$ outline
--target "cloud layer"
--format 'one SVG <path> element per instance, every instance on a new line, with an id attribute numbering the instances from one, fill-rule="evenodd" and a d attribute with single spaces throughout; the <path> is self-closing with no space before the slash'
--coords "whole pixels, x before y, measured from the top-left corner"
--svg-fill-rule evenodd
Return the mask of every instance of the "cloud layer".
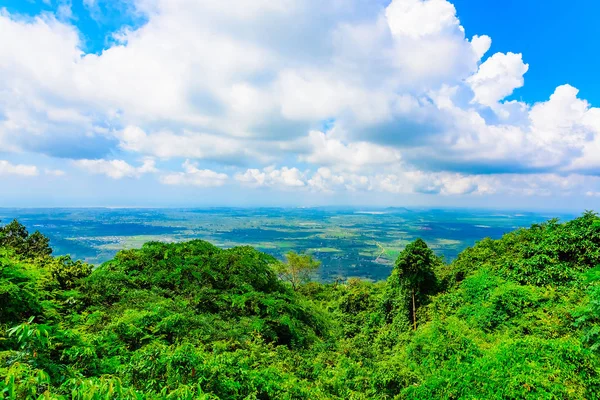
<path id="1" fill-rule="evenodd" d="M 549 99 L 532 105 L 509 97 L 526 83 L 526 55 L 508 52 L 487 55 L 493 39 L 483 34 L 467 37 L 452 3 L 445 0 L 415 0 L 323 2 L 314 0 L 235 0 L 218 2 L 207 0 L 131 0 L 122 8 L 148 22 L 136 28 L 126 27 L 107 33 L 107 46 L 100 54 L 84 52 L 84 37 L 61 2 L 56 14 L 45 13 L 33 18 L 0 11 L 0 152 L 15 158 L 35 155 L 55 160 L 61 167 L 55 175 L 69 179 L 69 168 L 113 179 L 136 179 L 147 174 L 156 184 L 208 188 L 236 185 L 250 191 L 260 187 L 323 193 L 386 192 L 395 194 L 488 195 L 494 193 L 537 195 L 567 194 L 592 196 L 600 191 L 600 110 L 579 97 L 577 89 L 567 84 L 548 89 Z M 47 167 L 0 161 L 0 175 L 37 175 Z M 102 18 L 97 0 L 85 2 L 94 19 Z"/>

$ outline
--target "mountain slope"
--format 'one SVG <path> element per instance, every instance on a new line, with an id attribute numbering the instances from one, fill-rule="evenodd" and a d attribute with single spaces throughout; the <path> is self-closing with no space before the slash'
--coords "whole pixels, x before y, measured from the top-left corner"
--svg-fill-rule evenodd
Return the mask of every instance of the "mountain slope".
<path id="1" fill-rule="evenodd" d="M 600 219 L 591 212 L 564 224 L 553 221 L 512 232 L 497 240 L 485 239 L 463 252 L 453 263 L 443 264 L 421 241 L 404 249 L 388 282 L 374 283 L 352 279 L 342 284 L 307 282 L 296 291 L 277 277 L 274 258 L 247 247 L 223 250 L 202 241 L 172 244 L 148 243 L 139 250 L 122 251 L 112 260 L 93 270 L 90 266 L 66 257 L 52 258 L 46 242 L 15 225 L 0 231 L 0 390 L 9 398 L 60 398 L 295 399 L 309 399 L 548 398 L 596 399 L 600 397 Z"/>

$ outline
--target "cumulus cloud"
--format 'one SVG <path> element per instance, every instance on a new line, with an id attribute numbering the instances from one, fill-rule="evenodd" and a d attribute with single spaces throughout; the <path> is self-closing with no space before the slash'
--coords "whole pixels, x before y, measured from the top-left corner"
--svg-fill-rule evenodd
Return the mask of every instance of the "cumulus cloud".
<path id="1" fill-rule="evenodd" d="M 3 37 L 23 37 L 19 47 L 0 48 L 0 58 L 11 60 L 3 75 L 13 78 L 5 81 L 13 95 L 8 106 L 21 105 L 22 121 L 35 120 L 41 127 L 30 127 L 31 134 L 46 132 L 53 123 L 48 114 L 53 106 L 45 95 L 49 93 L 75 118 L 68 124 L 87 134 L 100 134 L 107 120 L 115 125 L 132 123 L 146 131 L 167 131 L 187 142 L 190 131 L 234 137 L 282 137 L 305 134 L 298 127 L 313 124 L 324 118 L 349 118 L 367 123 L 382 121 L 390 117 L 400 87 L 418 76 L 420 84 L 427 83 L 430 68 L 437 69 L 446 62 L 435 62 L 424 52 L 427 48 L 433 54 L 442 54 L 449 60 L 468 61 L 468 65 L 454 76 L 454 71 L 441 71 L 441 75 L 456 80 L 475 68 L 478 58 L 473 46 L 465 41 L 452 5 L 445 1 L 427 1 L 424 14 L 433 13 L 423 31 L 398 32 L 397 26 L 420 9 L 420 0 L 407 9 L 402 5 L 406 0 L 395 0 L 389 7 L 385 17 L 375 4 L 367 11 L 357 7 L 339 7 L 309 0 L 280 2 L 276 6 L 263 2 L 238 1 L 236 6 L 218 7 L 211 2 L 201 2 L 156 0 L 135 2 L 139 12 L 147 13 L 148 23 L 138 29 L 123 32 L 121 44 L 112 46 L 99 55 L 83 53 L 77 30 L 48 16 L 29 21 L 19 20 L 4 12 L 0 26 Z M 356 57 L 343 51 L 348 41 L 334 38 L 354 34 L 358 41 L 361 35 L 371 35 L 373 40 L 363 40 L 365 57 Z M 331 36 L 334 48 L 308 47 L 303 39 L 312 34 Z M 383 80 L 375 80 L 371 68 L 373 54 L 382 56 Z M 324 25 L 302 25 L 307 22 L 317 24 L 314 15 L 325 14 Z M 28 94 L 13 89 L 19 85 L 26 86 Z M 287 23 L 297 28 L 281 31 L 280 27 Z M 418 42 L 422 36 L 431 43 L 429 47 Z M 441 20 L 446 25 L 443 30 L 434 29 Z M 14 93 L 23 93 L 21 101 L 15 102 Z M 355 14 L 350 13 L 345 9 L 359 9 Z M 201 156 L 212 153 L 210 146 Z M 37 68 L 43 62 L 46 68 Z"/>
<path id="2" fill-rule="evenodd" d="M 332 166 L 341 169 L 345 169 L 358 170 L 364 167 L 398 163 L 401 158 L 400 151 L 367 142 L 353 142 L 346 144 L 339 140 L 325 133 L 317 131 L 311 131 L 308 138 L 308 142 L 310 149 L 308 154 L 300 156 L 300 160 L 315 164 Z"/>
<path id="3" fill-rule="evenodd" d="M 493 106 L 499 101 L 512 94 L 514 89 L 522 87 L 524 83 L 524 75 L 529 68 L 528 64 L 523 63 L 521 54 L 507 53 L 496 53 L 479 66 L 478 72 L 466 79 L 475 95 L 473 100 L 487 106 Z"/>
<path id="4" fill-rule="evenodd" d="M 405 36 L 415 39 L 430 36 L 437 35 L 445 31 L 452 31 L 459 27 L 459 22 L 456 16 L 456 10 L 452 4 L 444 0 L 430 0 L 426 1 L 418 0 L 395 0 L 386 8 L 386 17 L 388 20 L 392 34 L 396 35 Z"/>
<path id="5" fill-rule="evenodd" d="M 265 152 L 261 152 L 243 140 L 219 135 L 190 132 L 186 131 L 179 135 L 168 131 L 161 131 L 150 134 L 145 133 L 141 128 L 134 126 L 128 126 L 122 131 L 117 133 L 120 147 L 125 150 L 167 159 L 180 157 L 187 158 L 219 160 L 232 164 L 236 164 L 245 160 L 268 160 L 269 156 Z"/>
<path id="6" fill-rule="evenodd" d="M 469 176 L 453 173 L 426 173 L 415 170 L 404 170 L 397 166 L 385 173 L 362 174 L 349 171 L 334 172 L 330 168 L 324 167 L 319 168 L 315 171 L 300 171 L 296 168 L 283 167 L 279 168 L 272 166 L 262 170 L 250 169 L 236 175 L 235 179 L 243 184 L 254 187 L 269 187 L 284 188 L 296 190 L 308 190 L 318 192 L 332 193 L 340 190 L 370 192 L 383 192 L 400 194 L 431 193 L 446 195 L 461 195 L 474 193 L 481 194 L 489 194 L 494 192 L 493 183 L 489 176 Z"/>
<path id="7" fill-rule="evenodd" d="M 600 173 L 600 111 L 578 96 L 578 90 L 568 84 L 548 89 L 549 99 L 534 104 L 506 99 L 526 84 L 527 54 L 497 53 L 485 58 L 493 39 L 482 33 L 468 38 L 452 2 L 445 0 L 393 0 L 386 5 L 358 0 L 326 2 L 314 0 L 237 0 L 230 2 L 203 0 L 134 0 L 125 7 L 148 22 L 108 33 L 107 49 L 97 54 L 86 54 L 83 37 L 64 7 L 58 17 L 47 14 L 28 19 L 0 10 L 0 39 L 0 66 L 0 151 L 13 154 L 31 153 L 71 159 L 78 168 L 117 179 L 158 172 L 151 158 L 138 167 L 121 160 L 147 157 L 183 163 L 183 171 L 157 174 L 161 183 L 174 185 L 221 186 L 229 181 L 229 176 L 206 167 L 216 165 L 230 173 L 234 181 L 247 186 L 335 192 L 340 190 L 453 195 L 489 194 L 512 185 L 521 192 L 565 191 L 557 182 L 568 176 L 589 182 Z M 92 14 L 100 10 L 98 1 L 84 1 Z M 18 166 L 0 164 L 5 171 Z"/>
<path id="8" fill-rule="evenodd" d="M 0 176 L 5 175 L 33 176 L 38 176 L 39 172 L 37 167 L 32 165 L 13 164 L 8 161 L 4 160 L 0 160 Z"/>
<path id="9" fill-rule="evenodd" d="M 490 37 L 486 35 L 478 36 L 480 35 L 476 35 L 471 39 L 471 44 L 476 55 L 480 59 L 485 55 L 491 46 L 492 41 Z"/>
<path id="10" fill-rule="evenodd" d="M 320 167 L 307 181 L 307 185 L 311 190 L 319 192 L 333 193 L 343 189 L 351 192 L 372 190 L 371 180 L 368 176 L 357 174 L 359 173 L 345 172 L 336 173 L 326 167 Z"/>
<path id="11" fill-rule="evenodd" d="M 257 169 L 249 169 L 245 172 L 236 174 L 235 179 L 243 184 L 250 186 L 257 187 L 265 186 L 282 188 L 291 187 L 302 187 L 306 185 L 305 179 L 305 174 L 296 168 L 283 167 L 278 169 L 274 166 L 270 166 L 261 170 Z"/>
<path id="12" fill-rule="evenodd" d="M 178 185 L 204 187 L 216 187 L 224 185 L 227 182 L 228 178 L 227 174 L 217 172 L 207 169 L 199 169 L 196 164 L 186 160 L 184 164 L 183 163 L 184 172 L 171 173 L 161 176 L 160 179 L 161 183 L 168 185 Z"/>
<path id="13" fill-rule="evenodd" d="M 113 179 L 132 178 L 138 178 L 144 174 L 149 173 L 157 172 L 155 165 L 155 161 L 151 159 L 146 159 L 141 166 L 135 167 L 122 160 L 114 160 L 96 159 L 94 160 L 86 159 L 72 161 L 74 165 L 91 173 L 105 175 Z"/>
<path id="14" fill-rule="evenodd" d="M 597 169 L 597 160 L 593 150 L 599 135 L 598 110 L 577 97 L 578 90 L 569 85 L 562 85 L 555 90 L 548 100 L 531 105 L 514 101 L 500 103 L 496 105 L 498 116 L 491 122 L 475 109 L 462 107 L 456 89 L 443 89 L 433 94 L 434 103 L 445 112 L 447 126 L 440 134 L 430 137 L 424 145 L 403 153 L 404 159 L 421 168 L 473 173 L 562 173 L 573 171 L 593 174 Z"/>
<path id="15" fill-rule="evenodd" d="M 255 188 L 265 187 L 301 193 L 314 192 L 326 194 L 339 193 L 340 191 L 399 195 L 424 194 L 446 196 L 462 196 L 466 195 L 477 196 L 495 195 L 514 196 L 583 196 L 594 197 L 596 192 L 600 193 L 600 177 L 571 173 L 567 174 L 547 173 L 520 174 L 516 173 L 490 174 L 467 174 L 452 172 L 428 172 L 397 164 L 382 171 L 365 174 L 348 170 L 336 172 L 327 167 L 321 167 L 316 170 L 301 171 L 293 167 L 279 167 L 272 166 L 262 169 L 249 169 L 234 176 L 235 180 L 248 187 Z"/>

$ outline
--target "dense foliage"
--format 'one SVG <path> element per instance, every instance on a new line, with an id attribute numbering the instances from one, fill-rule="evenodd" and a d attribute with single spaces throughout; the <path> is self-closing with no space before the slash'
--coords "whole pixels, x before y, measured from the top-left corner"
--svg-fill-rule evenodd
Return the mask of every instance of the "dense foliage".
<path id="1" fill-rule="evenodd" d="M 114 259 L 96 268 L 68 257 L 52 257 L 47 239 L 38 233 L 31 234 L 15 220 L 0 230 L 0 394 L 15 399 L 423 399 L 435 398 L 506 399 L 600 399 L 600 217 L 587 212 L 579 218 L 562 224 L 554 220 L 507 234 L 500 240 L 484 239 L 462 253 L 455 261 L 446 265 L 419 239 L 402 252 L 388 281 L 375 283 L 354 279 L 333 283 L 302 282 L 316 262 L 308 257 L 290 255 L 287 265 L 247 246 L 223 250 L 201 240 L 172 244 L 152 242 L 137 250 L 121 251 Z"/>

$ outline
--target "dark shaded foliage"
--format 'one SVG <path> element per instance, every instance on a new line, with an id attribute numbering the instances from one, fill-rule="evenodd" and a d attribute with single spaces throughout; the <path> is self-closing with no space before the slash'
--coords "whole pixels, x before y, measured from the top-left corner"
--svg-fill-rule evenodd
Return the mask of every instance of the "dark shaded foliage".
<path id="1" fill-rule="evenodd" d="M 49 245 L 49 239 L 37 231 L 30 235 L 24 225 L 20 224 L 17 220 L 13 220 L 12 222 L 0 228 L 0 246 L 11 249 L 16 255 L 29 259 L 49 257 L 52 253 L 52 250 Z"/>
<path id="2" fill-rule="evenodd" d="M 394 268 L 388 280 L 383 304 L 386 315 L 389 321 L 401 315 L 411 321 L 415 330 L 417 325 L 416 314 L 419 308 L 426 304 L 430 295 L 435 293 L 437 286 L 437 279 L 434 272 L 434 268 L 441 264 L 441 259 L 437 257 L 422 239 L 418 239 L 408 245 L 399 255 Z"/>

